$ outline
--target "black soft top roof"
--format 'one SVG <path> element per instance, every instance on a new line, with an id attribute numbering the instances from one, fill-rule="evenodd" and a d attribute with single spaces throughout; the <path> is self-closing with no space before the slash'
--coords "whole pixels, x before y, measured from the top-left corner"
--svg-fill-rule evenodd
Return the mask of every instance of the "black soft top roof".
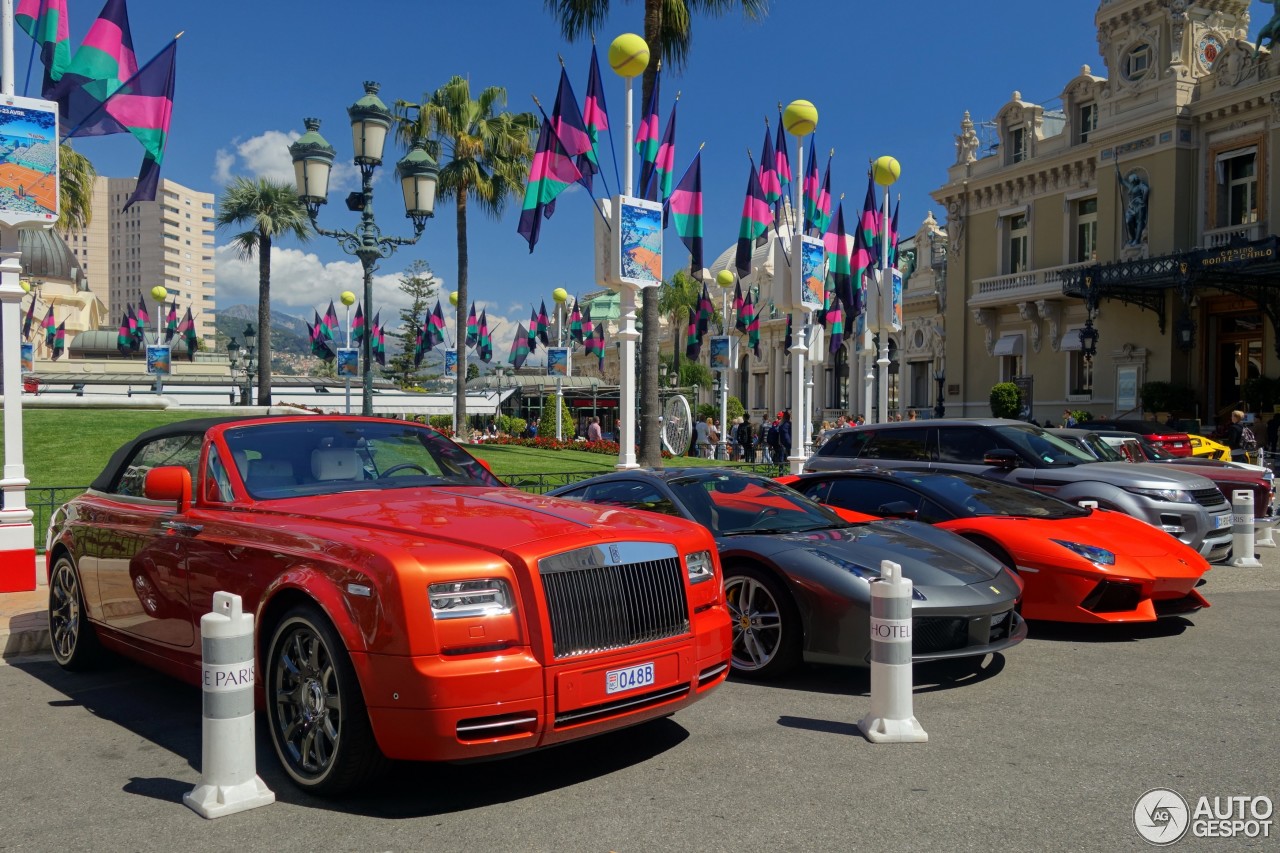
<path id="1" fill-rule="evenodd" d="M 175 436 L 203 435 L 212 427 L 227 423 L 269 419 L 273 416 L 230 416 L 213 418 L 195 418 L 158 426 L 143 432 L 133 439 L 120 447 L 112 456 L 96 479 L 90 484 L 90 488 L 100 491 L 110 491 L 117 474 L 132 457 L 138 447 L 157 439 Z"/>

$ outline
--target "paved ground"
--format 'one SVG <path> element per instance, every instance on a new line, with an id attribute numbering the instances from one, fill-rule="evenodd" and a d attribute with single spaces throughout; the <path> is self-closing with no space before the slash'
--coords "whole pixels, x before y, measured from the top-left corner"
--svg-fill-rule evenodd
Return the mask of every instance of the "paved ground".
<path id="1" fill-rule="evenodd" d="M 1280 552 L 1269 551 L 1263 569 L 1214 568 L 1204 589 L 1214 606 L 1190 619 L 1122 630 L 1042 629 L 976 678 L 950 683 L 925 666 L 917 670 L 916 714 L 931 737 L 927 745 L 869 745 L 854 726 L 868 708 L 866 673 L 836 667 L 811 667 L 797 678 L 772 686 L 732 681 L 697 706 L 657 724 L 518 759 L 465 766 L 401 766 L 365 795 L 332 804 L 296 793 L 279 773 L 269 747 L 259 750 L 259 771 L 281 800 L 271 807 L 208 822 L 181 806 L 181 795 L 199 781 L 200 693 L 124 661 L 88 675 L 66 674 L 44 656 L 21 656 L 0 667 L 0 740 L 4 745 L 0 809 L 0 851 L 61 849 L 571 851 L 1081 850 L 1146 849 L 1131 824 L 1134 802 L 1151 787 L 1168 786 L 1189 797 L 1264 794 L 1280 802 L 1280 691 L 1275 680 L 1280 658 Z M 1274 848 L 1276 843 L 1187 839 L 1176 845 L 1187 850 Z"/>

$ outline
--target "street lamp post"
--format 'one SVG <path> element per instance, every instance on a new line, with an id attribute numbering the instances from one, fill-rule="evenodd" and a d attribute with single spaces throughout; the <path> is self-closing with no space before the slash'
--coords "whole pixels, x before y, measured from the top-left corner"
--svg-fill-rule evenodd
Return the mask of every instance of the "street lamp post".
<path id="1" fill-rule="evenodd" d="M 228 341 L 227 350 L 233 384 L 240 392 L 240 405 L 247 406 L 252 405 L 252 379 L 257 366 L 256 333 L 252 325 L 248 324 L 243 333 L 245 340 L 243 347 L 234 336 Z"/>
<path id="2" fill-rule="evenodd" d="M 566 345 L 564 325 L 564 305 L 568 297 L 568 291 L 563 288 L 556 288 L 552 293 L 556 308 L 556 340 L 558 348 Z M 563 440 L 563 376 L 557 371 L 556 378 L 556 437 L 557 441 Z"/>
<path id="3" fill-rule="evenodd" d="M 328 185 L 335 152 L 319 133 L 320 121 L 314 117 L 303 120 L 307 131 L 289 147 L 299 195 L 318 234 L 336 239 L 343 251 L 358 258 L 363 268 L 364 304 L 367 317 L 373 317 L 373 276 L 377 261 L 391 256 L 398 247 L 416 243 L 434 210 L 438 170 L 435 160 L 425 151 L 425 139 L 415 138 L 409 152 L 397 163 L 396 172 L 401 184 L 406 214 L 413 222 L 414 236 L 409 238 L 383 236 L 375 221 L 373 206 L 373 172 L 382 162 L 384 144 L 394 116 L 378 96 L 378 83 L 368 81 L 364 83 L 365 95 L 348 108 L 353 137 L 354 159 L 362 178 L 361 190 L 347 195 L 347 209 L 361 214 L 360 222 L 354 231 L 321 229 L 315 222 L 320 206 L 327 203 Z M 373 372 L 372 334 L 362 337 L 361 347 L 364 364 L 362 414 L 372 416 Z"/>
<path id="4" fill-rule="evenodd" d="M 942 418 L 945 414 L 945 400 L 944 395 L 945 373 L 945 368 L 939 368 L 935 373 L 934 378 L 937 385 L 937 393 L 936 404 L 934 408 L 934 414 L 936 418 Z"/>

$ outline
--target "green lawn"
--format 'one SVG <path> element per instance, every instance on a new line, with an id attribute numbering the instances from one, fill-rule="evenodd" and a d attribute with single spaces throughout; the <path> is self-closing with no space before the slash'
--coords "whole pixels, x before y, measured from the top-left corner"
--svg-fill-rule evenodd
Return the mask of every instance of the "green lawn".
<path id="1" fill-rule="evenodd" d="M 23 411 L 25 471 L 34 488 L 85 487 L 99 474 L 114 451 L 121 445 L 141 432 L 156 426 L 197 417 L 208 417 L 210 413 L 187 410 L 176 411 L 83 409 L 27 409 Z M 591 453 L 504 446 L 467 445 L 467 450 L 488 462 L 498 477 L 529 474 L 579 472 L 603 472 L 614 469 L 617 457 Z M 667 465 L 702 465 L 717 464 L 707 460 L 680 458 L 666 461 Z"/>

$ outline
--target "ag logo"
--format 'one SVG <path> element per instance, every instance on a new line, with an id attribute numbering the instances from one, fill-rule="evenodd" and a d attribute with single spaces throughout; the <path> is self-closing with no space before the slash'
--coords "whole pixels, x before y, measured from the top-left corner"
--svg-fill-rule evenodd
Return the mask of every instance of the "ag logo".
<path id="1" fill-rule="evenodd" d="M 1189 824 L 1189 810 L 1185 799 L 1178 793 L 1169 789 L 1158 788 L 1147 791 L 1135 804 L 1133 817 L 1135 826 L 1143 839 L 1157 846 L 1170 845 L 1178 841 L 1186 834 Z"/>

